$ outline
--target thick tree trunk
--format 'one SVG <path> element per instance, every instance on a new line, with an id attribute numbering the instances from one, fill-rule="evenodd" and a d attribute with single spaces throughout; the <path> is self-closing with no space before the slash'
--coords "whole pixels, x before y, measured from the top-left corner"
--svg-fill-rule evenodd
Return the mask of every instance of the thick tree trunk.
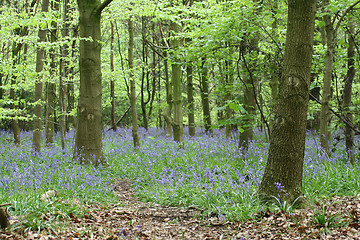
<path id="1" fill-rule="evenodd" d="M 37 79 L 35 84 L 34 109 L 33 132 L 33 150 L 39 153 L 41 152 L 41 142 L 42 126 L 42 122 L 41 118 L 42 114 L 42 108 L 43 104 L 41 103 L 42 99 L 42 94 L 43 86 L 41 74 L 44 64 L 44 50 L 39 46 L 37 47 L 36 64 L 36 73 L 38 74 Z M 39 29 L 38 35 L 39 43 L 45 42 L 46 38 L 47 31 L 43 29 Z M 49 7 L 49 0 L 42 0 L 42 12 L 47 12 Z"/>
<path id="2" fill-rule="evenodd" d="M 271 200 L 272 196 L 278 196 L 279 193 L 281 198 L 292 204 L 298 198 L 298 204 L 302 204 L 302 184 L 303 162 L 305 146 L 306 123 L 309 93 L 312 53 L 314 29 L 315 10 L 316 0 L 288 0 L 288 18 L 284 60 L 281 80 L 280 85 L 279 99 L 276 109 L 275 119 L 271 137 L 266 168 L 258 192 L 261 198 L 265 200 Z M 279 191 L 280 186 L 284 187 Z"/>
<path id="3" fill-rule="evenodd" d="M 174 109 L 173 132 L 174 141 L 181 142 L 183 138 L 183 124 L 182 101 L 182 93 L 181 89 L 182 85 L 181 76 L 181 69 L 180 62 L 177 56 L 173 56 L 174 58 L 172 65 L 172 79 L 173 95 L 174 103 L 173 101 Z M 171 44 L 174 51 L 180 46 L 180 41 L 177 35 L 172 38 Z M 180 27 L 176 22 L 171 22 L 171 27 L 172 31 L 176 34 L 180 31 Z"/>
<path id="4" fill-rule="evenodd" d="M 117 129 L 116 121 L 115 116 L 115 86 L 114 81 L 112 78 L 110 81 L 110 88 L 111 106 L 111 124 L 113 131 L 116 131 Z M 113 48 L 114 42 L 114 24 L 111 20 L 111 38 L 110 49 L 111 47 L 110 54 L 110 69 L 113 74 L 114 71 L 114 46 Z"/>
<path id="5" fill-rule="evenodd" d="M 323 85 L 322 94 L 321 108 L 320 117 L 320 139 L 321 147 L 329 154 L 329 148 L 330 130 L 329 132 L 330 113 L 329 104 L 331 96 L 331 86 L 333 66 L 334 50 L 335 49 L 334 36 L 335 35 L 330 13 L 328 9 L 329 4 L 329 0 L 323 0 L 323 10 L 325 14 L 323 18 L 324 18 L 326 33 L 327 50 L 326 52 L 325 65 Z"/>
<path id="6" fill-rule="evenodd" d="M 355 52 L 354 31 L 353 21 L 351 18 L 349 24 L 348 30 L 349 28 L 348 43 L 348 51 L 347 55 L 348 59 L 347 68 L 348 66 L 346 77 L 344 81 L 344 86 L 343 95 L 344 93 L 343 102 L 343 106 L 345 114 L 345 118 L 350 125 L 353 125 L 353 116 L 350 110 L 352 93 L 352 85 L 355 74 L 354 59 Z M 345 137 L 346 149 L 350 163 L 354 164 L 355 160 L 354 151 L 354 131 L 347 124 L 345 127 Z"/>
<path id="7" fill-rule="evenodd" d="M 195 110 L 193 88 L 194 88 L 193 83 L 193 71 L 192 66 L 187 66 L 186 70 L 187 78 L 187 90 L 188 110 L 188 115 L 189 135 L 191 136 L 195 136 L 195 114 L 194 116 Z"/>
<path id="8" fill-rule="evenodd" d="M 201 97 L 202 101 L 203 113 L 205 132 L 207 133 L 211 133 L 211 124 L 212 126 L 211 119 L 211 115 L 209 97 L 209 89 L 208 74 L 208 70 L 206 64 L 206 57 L 203 57 L 202 60 L 201 71 L 200 69 L 201 75 Z"/>
<path id="9" fill-rule="evenodd" d="M 102 84 L 101 61 L 101 32 L 100 27 L 101 11 L 112 1 L 105 1 L 101 4 L 99 0 L 78 0 L 80 33 L 80 57 L 79 61 L 80 71 L 80 91 L 78 107 L 78 123 L 75 142 L 75 156 L 80 162 L 97 164 L 105 162 L 102 149 Z"/>
<path id="10" fill-rule="evenodd" d="M 132 132 L 134 149 L 140 146 L 138 128 L 137 110 L 136 105 L 136 96 L 135 85 L 134 72 L 133 74 L 134 68 L 134 56 L 133 52 L 134 48 L 134 32 L 133 23 L 131 19 L 129 19 L 128 22 L 129 43 L 128 48 L 128 54 L 129 68 L 130 76 L 129 74 L 130 82 L 130 98 L 132 117 Z"/>

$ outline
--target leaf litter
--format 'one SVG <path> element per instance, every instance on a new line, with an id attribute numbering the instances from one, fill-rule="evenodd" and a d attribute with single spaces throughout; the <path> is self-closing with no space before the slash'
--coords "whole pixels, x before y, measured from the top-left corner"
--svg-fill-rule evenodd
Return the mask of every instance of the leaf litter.
<path id="1" fill-rule="evenodd" d="M 49 227 L 39 231 L 30 231 L 21 226 L 21 220 L 13 217 L 11 221 L 16 228 L 12 227 L 0 230 L 0 239 L 27 239 L 31 240 L 66 239 L 72 240 L 79 239 L 103 239 L 107 240 L 124 239 L 202 239 L 206 240 L 219 239 L 235 239 L 239 240 L 252 239 L 258 240 L 267 239 L 360 239 L 360 198 L 353 196 L 340 197 L 336 196 L 316 202 L 314 206 L 308 208 L 289 212 L 281 211 L 274 212 L 267 209 L 254 214 L 252 218 L 244 222 L 230 222 L 225 219 L 216 217 L 204 217 L 200 209 L 189 207 L 180 207 L 162 206 L 157 204 L 142 202 L 135 196 L 129 179 L 115 179 L 114 190 L 119 199 L 119 203 L 106 207 L 94 204 L 84 206 L 85 213 L 81 218 L 71 213 L 66 216 L 57 217 L 60 228 L 56 229 Z M 54 221 L 52 215 L 60 213 L 48 213 L 42 215 L 40 221 Z M 80 204 L 79 199 L 74 199 L 72 204 Z"/>

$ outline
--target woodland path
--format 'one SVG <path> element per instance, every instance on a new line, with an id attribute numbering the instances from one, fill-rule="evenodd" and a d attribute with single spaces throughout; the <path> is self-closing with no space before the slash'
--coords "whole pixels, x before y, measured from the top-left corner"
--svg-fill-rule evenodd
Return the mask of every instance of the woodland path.
<path id="1" fill-rule="evenodd" d="M 166 240 L 175 239 L 255 239 L 360 239 L 360 199 L 353 197 L 334 197 L 330 200 L 322 202 L 318 209 L 314 208 L 294 211 L 290 214 L 278 212 L 274 213 L 267 211 L 256 214 L 253 219 L 246 222 L 234 222 L 222 221 L 216 217 L 203 218 L 199 210 L 191 208 L 167 207 L 151 203 L 145 203 L 138 200 L 133 194 L 129 179 L 117 179 L 113 188 L 119 199 L 119 204 L 105 208 L 95 205 L 89 206 L 84 218 L 80 218 L 70 215 L 65 223 L 66 227 L 56 232 L 48 230 L 39 233 L 33 232 L 24 232 L 20 229 L 11 231 L 5 230 L 0 230 L 0 239 L 87 239 L 104 239 L 108 240 L 117 239 L 162 239 Z M 314 223 L 314 213 L 324 208 L 327 222 L 324 227 Z M 332 221 L 332 215 L 336 220 Z M 43 215 L 45 221 L 47 216 Z"/>

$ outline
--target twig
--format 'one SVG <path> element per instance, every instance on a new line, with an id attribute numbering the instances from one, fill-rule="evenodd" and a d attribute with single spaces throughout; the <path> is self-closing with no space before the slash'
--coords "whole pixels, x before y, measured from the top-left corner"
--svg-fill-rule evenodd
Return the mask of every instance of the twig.
<path id="1" fill-rule="evenodd" d="M 0 204 L 0 207 L 8 206 L 13 205 L 11 203 L 8 203 L 4 204 Z"/>

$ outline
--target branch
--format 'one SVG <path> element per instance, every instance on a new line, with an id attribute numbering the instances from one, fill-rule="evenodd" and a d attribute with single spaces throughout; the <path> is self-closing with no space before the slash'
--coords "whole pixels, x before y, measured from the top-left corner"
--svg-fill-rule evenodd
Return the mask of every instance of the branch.
<path id="1" fill-rule="evenodd" d="M 334 30 L 335 34 L 336 33 L 340 25 L 340 24 L 344 19 L 347 13 L 349 13 L 356 5 L 360 3 L 360 0 L 357 1 L 348 8 L 347 8 L 343 14 L 340 18 Z"/>
<path id="2" fill-rule="evenodd" d="M 96 15 L 97 14 L 100 14 L 102 10 L 108 6 L 112 1 L 113 0 L 104 0 L 104 2 L 98 6 L 95 10 Z"/>
<path id="3" fill-rule="evenodd" d="M 126 115 L 130 110 L 131 108 L 131 104 L 124 113 L 119 119 L 116 123 L 115 125 L 117 125 L 123 120 Z M 106 131 L 109 131 L 113 129 L 114 128 L 110 128 Z M 140 93 L 140 91 L 136 97 L 136 99 L 137 99 Z"/>
<path id="4" fill-rule="evenodd" d="M 360 135 L 360 130 L 356 128 L 353 124 L 350 123 L 334 110 L 330 107 L 329 106 L 329 110 L 344 123 L 350 128 L 358 135 Z M 321 105 L 322 104 L 320 100 L 316 98 L 310 93 L 310 96 L 314 98 L 315 102 L 316 102 Z"/>
<path id="5" fill-rule="evenodd" d="M 255 98 L 255 102 L 257 106 L 261 116 L 262 121 L 265 125 L 266 126 L 269 138 L 271 137 L 271 134 L 270 127 L 266 119 L 265 118 L 264 114 L 258 100 L 256 89 L 255 87 L 253 75 L 247 63 L 245 58 L 244 53 L 245 52 L 241 51 L 241 55 L 243 59 L 244 63 L 244 65 L 249 74 L 249 76 L 253 90 L 254 98 Z"/>

